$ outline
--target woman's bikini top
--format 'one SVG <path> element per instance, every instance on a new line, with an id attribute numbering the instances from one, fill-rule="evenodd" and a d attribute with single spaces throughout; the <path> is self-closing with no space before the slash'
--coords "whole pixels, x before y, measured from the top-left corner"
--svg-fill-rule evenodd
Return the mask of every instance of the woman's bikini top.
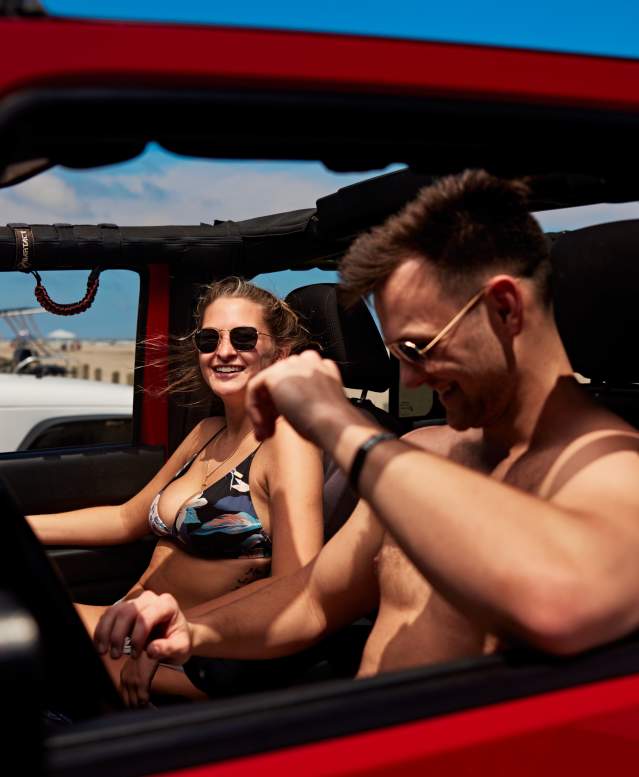
<path id="1" fill-rule="evenodd" d="M 191 554 L 207 558 L 271 558 L 271 540 L 264 531 L 251 499 L 249 487 L 249 475 L 251 464 L 259 446 L 224 477 L 210 485 L 201 493 L 195 495 L 181 507 L 170 529 L 159 515 L 158 506 L 161 495 L 168 486 L 187 472 L 199 454 L 224 430 L 224 426 L 195 454 L 185 463 L 171 480 L 160 491 L 151 503 L 148 519 L 152 532 L 161 537 L 171 539 Z"/>

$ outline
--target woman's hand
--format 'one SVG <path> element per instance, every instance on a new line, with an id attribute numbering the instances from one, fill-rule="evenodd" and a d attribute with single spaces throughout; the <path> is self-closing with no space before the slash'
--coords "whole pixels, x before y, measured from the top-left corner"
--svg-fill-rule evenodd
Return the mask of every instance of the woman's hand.
<path id="1" fill-rule="evenodd" d="M 150 658 L 144 651 L 138 658 L 128 658 L 125 662 L 120 674 L 120 686 L 121 694 L 126 706 L 131 708 L 146 707 L 150 699 L 150 690 L 152 681 L 159 664 L 158 660 Z"/>
<path id="2" fill-rule="evenodd" d="M 122 655 L 125 638 L 130 637 L 132 658 L 136 658 L 146 651 L 149 658 L 169 663 L 184 664 L 190 656 L 192 649 L 192 637 L 191 628 L 174 597 L 166 593 L 160 595 L 146 591 L 135 599 L 118 603 L 108 608 L 99 621 L 95 631 L 94 640 L 97 651 L 101 654 L 110 653 L 111 658 L 116 659 Z"/>

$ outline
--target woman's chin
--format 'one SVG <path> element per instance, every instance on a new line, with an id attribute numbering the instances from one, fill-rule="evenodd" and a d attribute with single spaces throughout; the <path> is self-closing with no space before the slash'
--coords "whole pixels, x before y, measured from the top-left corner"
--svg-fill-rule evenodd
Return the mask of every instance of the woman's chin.
<path id="1" fill-rule="evenodd" d="M 212 392 L 221 398 L 227 397 L 231 397 L 237 394 L 244 393 L 247 383 L 246 376 L 235 374 L 230 377 L 225 377 L 215 376 L 207 382 Z"/>

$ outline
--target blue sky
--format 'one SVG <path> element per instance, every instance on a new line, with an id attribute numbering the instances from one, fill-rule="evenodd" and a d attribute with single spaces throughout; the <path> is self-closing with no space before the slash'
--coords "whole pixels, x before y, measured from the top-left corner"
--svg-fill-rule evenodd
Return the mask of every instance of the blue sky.
<path id="1" fill-rule="evenodd" d="M 131 339 L 135 338 L 139 284 L 137 274 L 127 271 L 110 270 L 101 276 L 99 292 L 92 306 L 87 312 L 75 317 L 60 317 L 43 312 L 29 318 L 30 324 L 35 324 L 44 336 L 57 329 L 71 331 L 84 338 L 111 339 Z M 51 297 L 57 302 L 74 302 L 82 298 L 86 290 L 88 271 L 54 272 L 41 272 L 44 283 Z M 32 276 L 21 273 L 3 273 L 0 291 L 0 309 L 10 307 L 39 307 L 33 295 L 35 282 Z M 13 338 L 12 330 L 0 318 L 0 338 Z"/>
<path id="2" fill-rule="evenodd" d="M 113 18 L 195 22 L 412 37 L 639 57 L 639 0 L 608 0 L 607 4 L 578 0 L 538 1 L 532 4 L 461 0 L 453 4 L 426 0 L 394 3 L 325 0 L 321 3 L 259 2 L 214 3 L 209 0 L 183 0 L 179 3 L 150 0 L 43 0 L 51 13 Z M 317 163 L 211 161 L 179 158 L 151 145 L 141 157 L 129 163 L 80 172 L 56 168 L 10 189 L 0 190 L 0 222 L 51 223 L 61 221 L 76 223 L 114 222 L 121 225 L 188 224 L 231 218 L 237 220 L 314 205 L 317 198 L 374 173 L 336 175 Z M 43 314 L 37 318 L 44 333 L 63 326 L 85 337 L 131 338 L 135 334 L 137 281 L 120 272 L 104 276 L 96 305 L 86 315 L 64 320 Z M 621 218 L 639 218 L 639 204 L 598 206 L 542 215 L 542 225 L 550 230 Z M 66 303 L 83 296 L 87 273 L 69 274 L 42 273 L 53 296 Z M 0 285 L 0 308 L 33 304 L 31 278 L 4 276 Z M 307 274 L 291 273 L 258 279 L 281 294 L 302 283 L 318 279 Z M 11 333 L 0 321 L 0 337 Z"/>
<path id="3" fill-rule="evenodd" d="M 323 0 L 319 3 L 270 0 L 216 3 L 209 0 L 93 0 L 44 0 L 45 7 L 53 13 L 103 18 L 135 19 L 279 28 L 464 42 L 633 57 L 639 57 L 639 3 L 635 0 L 610 0 L 606 2 L 587 0 L 536 0 L 532 3 L 504 2 L 497 0 L 458 0 L 453 3 L 442 0 L 404 0 L 392 3 L 385 0 Z"/>

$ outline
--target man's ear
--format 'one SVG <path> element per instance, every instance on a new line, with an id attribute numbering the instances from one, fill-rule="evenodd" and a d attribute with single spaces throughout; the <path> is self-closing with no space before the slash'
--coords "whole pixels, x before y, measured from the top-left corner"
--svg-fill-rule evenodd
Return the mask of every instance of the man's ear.
<path id="1" fill-rule="evenodd" d="M 505 334 L 512 336 L 519 334 L 522 328 L 524 311 L 522 292 L 518 281 L 510 275 L 499 275 L 490 278 L 486 285 L 485 295 L 487 308 L 493 324 Z"/>

